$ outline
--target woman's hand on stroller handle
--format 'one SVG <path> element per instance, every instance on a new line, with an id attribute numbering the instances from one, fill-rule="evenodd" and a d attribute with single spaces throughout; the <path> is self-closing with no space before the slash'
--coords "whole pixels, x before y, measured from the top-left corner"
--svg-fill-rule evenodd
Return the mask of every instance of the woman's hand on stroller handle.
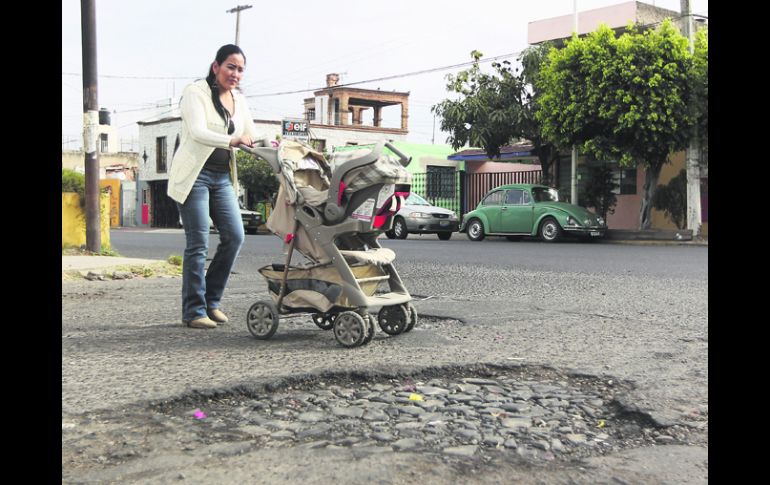
<path id="1" fill-rule="evenodd" d="M 233 137 L 230 142 L 230 146 L 235 147 L 239 147 L 240 145 L 244 145 L 250 147 L 254 147 L 254 141 L 249 134 L 244 134 L 238 137 Z"/>

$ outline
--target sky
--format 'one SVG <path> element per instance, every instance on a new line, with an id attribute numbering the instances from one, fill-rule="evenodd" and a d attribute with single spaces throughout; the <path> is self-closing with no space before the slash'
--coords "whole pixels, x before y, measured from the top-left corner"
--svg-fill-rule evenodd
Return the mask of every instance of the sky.
<path id="1" fill-rule="evenodd" d="M 326 73 L 340 73 L 340 84 L 359 82 L 470 62 L 473 49 L 482 52 L 486 58 L 520 52 L 527 47 L 527 25 L 532 21 L 623 3 L 623 0 L 344 0 L 294 0 L 290 2 L 217 0 L 96 0 L 98 104 L 111 112 L 111 124 L 119 129 L 122 150 L 138 150 L 138 122 L 168 111 L 155 105 L 169 98 L 175 107 L 185 85 L 205 76 L 219 46 L 235 42 L 236 14 L 226 11 L 240 5 L 253 5 L 240 13 L 239 44 L 246 56 L 246 70 L 240 85 L 255 119 L 274 120 L 303 117 L 303 99 L 313 97 L 312 91 L 325 85 Z M 409 143 L 446 143 L 447 134 L 439 130 L 440 120 L 435 119 L 430 107 L 452 96 L 446 89 L 446 74 L 455 74 L 468 66 L 359 84 L 352 87 L 409 92 Z M 62 0 L 62 149 L 80 149 L 83 118 L 80 0 Z M 400 127 L 399 106 L 383 109 L 383 126 Z M 647 0 L 649 4 L 679 12 L 680 0 Z M 708 0 L 691 0 L 693 13 L 708 16 Z M 301 90 L 308 91 L 281 95 L 276 93 Z"/>

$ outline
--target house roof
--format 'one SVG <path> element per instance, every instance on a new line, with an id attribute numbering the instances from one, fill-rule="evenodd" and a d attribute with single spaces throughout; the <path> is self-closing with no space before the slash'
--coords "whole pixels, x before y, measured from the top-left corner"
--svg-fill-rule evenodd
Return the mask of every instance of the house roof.
<path id="1" fill-rule="evenodd" d="M 487 155 L 484 149 L 468 149 L 457 152 L 448 156 L 448 160 L 475 161 L 502 160 L 515 159 L 525 157 L 534 157 L 534 146 L 530 143 L 519 143 L 517 144 L 504 146 L 500 148 L 500 157 L 491 158 Z"/>

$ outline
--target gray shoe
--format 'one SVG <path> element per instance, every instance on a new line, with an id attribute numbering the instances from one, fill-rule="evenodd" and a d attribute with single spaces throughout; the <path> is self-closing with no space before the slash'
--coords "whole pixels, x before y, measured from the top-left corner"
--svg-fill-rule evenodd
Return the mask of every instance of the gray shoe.
<path id="1" fill-rule="evenodd" d="M 227 316 L 219 309 L 209 309 L 207 313 L 208 313 L 209 318 L 215 322 L 222 324 L 227 323 L 229 320 Z"/>
<path id="2" fill-rule="evenodd" d="M 217 327 L 217 323 L 207 317 L 201 317 L 191 321 L 182 320 L 188 327 L 194 328 L 209 329 Z"/>

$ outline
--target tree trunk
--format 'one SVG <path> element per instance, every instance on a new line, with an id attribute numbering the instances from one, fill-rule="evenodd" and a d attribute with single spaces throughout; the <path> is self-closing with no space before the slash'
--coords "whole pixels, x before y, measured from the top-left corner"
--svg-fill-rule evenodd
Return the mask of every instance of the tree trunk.
<path id="1" fill-rule="evenodd" d="M 691 142 L 686 153 L 686 169 L 687 177 L 686 200 L 686 227 L 692 230 L 693 237 L 699 235 L 701 227 L 701 205 L 700 182 L 700 169 L 698 147 L 697 142 Z"/>
<path id="2" fill-rule="evenodd" d="M 650 213 L 652 208 L 652 196 L 657 186 L 663 163 L 659 162 L 654 162 L 646 169 L 645 182 L 643 186 L 642 200 L 640 206 L 640 230 L 650 229 L 651 221 Z"/>

